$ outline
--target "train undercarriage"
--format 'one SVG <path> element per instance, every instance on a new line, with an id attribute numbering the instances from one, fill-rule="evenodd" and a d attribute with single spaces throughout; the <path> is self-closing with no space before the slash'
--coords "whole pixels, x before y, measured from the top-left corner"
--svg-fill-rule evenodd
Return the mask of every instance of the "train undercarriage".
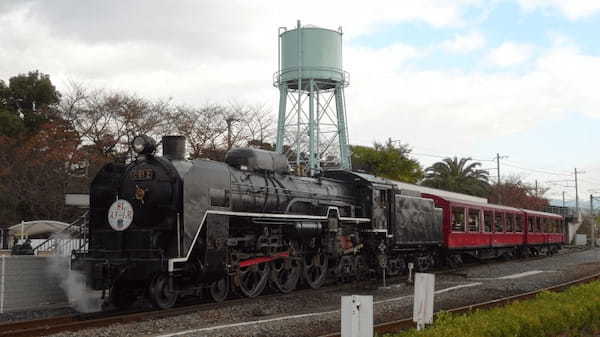
<path id="1" fill-rule="evenodd" d="M 386 233 L 359 232 L 359 224 L 346 224 L 342 226 L 330 219 L 323 223 L 312 222 L 310 226 L 305 222 L 284 221 L 264 223 L 264 219 L 239 218 L 230 222 L 230 234 L 223 243 L 220 268 L 212 266 L 208 256 L 214 253 L 204 244 L 199 244 L 187 260 L 174 270 L 168 271 L 168 259 L 163 257 L 111 259 L 105 258 L 88 258 L 94 255 L 87 251 L 88 257 L 80 256 L 77 260 L 81 269 L 88 268 L 92 287 L 106 291 L 106 302 L 118 308 L 130 307 L 139 297 L 147 297 L 153 306 L 164 309 L 174 306 L 178 299 L 187 296 L 207 297 L 216 302 L 224 301 L 233 292 L 240 296 L 254 298 L 268 290 L 287 294 L 300 287 L 317 289 L 327 283 L 335 282 L 340 283 L 372 279 L 382 279 L 406 274 L 410 263 L 414 271 L 422 272 L 437 268 L 458 268 L 469 260 L 481 261 L 493 258 L 520 258 L 542 254 L 551 255 L 561 249 L 559 244 L 455 250 L 448 250 L 439 245 L 411 247 L 386 246 Z M 294 228 L 294 235 L 290 235 L 290 226 Z"/>

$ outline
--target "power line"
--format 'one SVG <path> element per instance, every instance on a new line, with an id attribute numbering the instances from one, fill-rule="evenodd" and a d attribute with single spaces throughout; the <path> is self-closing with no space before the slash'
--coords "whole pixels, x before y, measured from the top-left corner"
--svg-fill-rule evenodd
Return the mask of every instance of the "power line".
<path id="1" fill-rule="evenodd" d="M 418 152 L 411 152 L 412 155 L 422 156 L 438 158 L 442 158 L 442 159 L 455 157 L 454 156 L 446 155 L 441 155 L 433 154 Z M 470 160 L 482 162 L 481 161 L 489 162 L 493 162 L 495 160 L 491 159 L 485 159 L 475 158 L 471 156 L 468 156 L 460 155 L 464 158 L 470 158 L 472 159 Z"/>
<path id="2" fill-rule="evenodd" d="M 513 168 L 517 168 L 523 170 L 539 173 L 546 174 L 561 176 L 572 176 L 572 174 L 561 173 L 544 170 L 540 169 L 536 169 L 528 168 L 520 166 L 507 163 L 505 163 L 503 164 Z"/>

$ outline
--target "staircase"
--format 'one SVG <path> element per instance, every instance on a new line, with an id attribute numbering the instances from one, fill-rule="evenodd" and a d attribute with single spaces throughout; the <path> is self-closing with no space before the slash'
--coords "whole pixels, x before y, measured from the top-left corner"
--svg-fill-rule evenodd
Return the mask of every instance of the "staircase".
<path id="1" fill-rule="evenodd" d="M 73 249 L 74 250 L 85 249 L 88 242 L 87 234 L 88 216 L 87 210 L 83 215 L 78 218 L 67 227 L 59 232 L 54 233 L 45 241 L 33 248 L 34 254 L 42 256 L 70 256 Z"/>

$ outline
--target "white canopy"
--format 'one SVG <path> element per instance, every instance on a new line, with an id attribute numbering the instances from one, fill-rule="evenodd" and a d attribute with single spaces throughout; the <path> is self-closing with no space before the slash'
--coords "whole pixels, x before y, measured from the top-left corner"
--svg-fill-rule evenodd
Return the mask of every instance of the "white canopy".
<path id="1" fill-rule="evenodd" d="M 20 236 L 22 232 L 26 236 L 31 236 L 47 234 L 55 233 L 64 231 L 70 224 L 58 221 L 48 220 L 36 220 L 25 222 L 9 227 L 9 236 Z M 71 232 L 75 232 L 79 230 L 79 226 L 72 226 L 70 229 Z"/>

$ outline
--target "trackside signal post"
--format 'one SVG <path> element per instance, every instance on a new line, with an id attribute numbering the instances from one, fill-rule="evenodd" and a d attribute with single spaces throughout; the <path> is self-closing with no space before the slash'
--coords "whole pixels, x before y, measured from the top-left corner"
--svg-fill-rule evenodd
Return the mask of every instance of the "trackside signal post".
<path id="1" fill-rule="evenodd" d="M 278 88 L 280 93 L 276 145 L 276 152 L 292 154 L 295 159 L 294 163 L 297 169 L 302 165 L 308 166 L 311 176 L 320 171 L 321 160 L 327 155 L 336 154 L 339 159 L 339 167 L 343 169 L 351 169 L 344 90 L 348 83 L 348 74 L 342 68 L 342 29 L 333 30 L 310 26 L 301 26 L 299 20 L 296 28 L 291 30 L 281 27 L 278 36 L 278 71 L 274 77 L 274 86 Z"/>

